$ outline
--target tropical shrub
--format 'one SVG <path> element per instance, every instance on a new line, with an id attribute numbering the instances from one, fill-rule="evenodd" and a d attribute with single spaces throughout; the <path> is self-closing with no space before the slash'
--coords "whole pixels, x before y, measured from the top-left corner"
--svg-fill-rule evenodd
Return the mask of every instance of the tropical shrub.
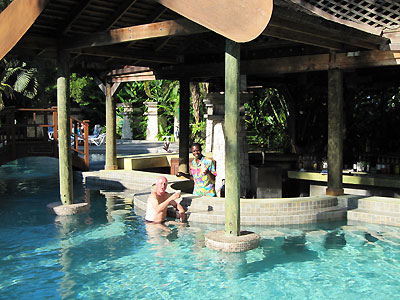
<path id="1" fill-rule="evenodd" d="M 123 83 L 123 85 L 115 96 L 123 103 L 128 104 L 133 109 L 127 114 L 131 122 L 132 136 L 133 139 L 141 140 L 146 138 L 147 119 L 148 119 L 146 114 L 147 108 L 144 102 L 148 100 L 145 90 L 145 82 L 130 82 L 126 83 Z M 120 107 L 116 113 L 122 118 L 124 113 L 124 108 Z M 121 129 L 122 131 L 122 124 Z"/>
<path id="2" fill-rule="evenodd" d="M 15 99 L 17 94 L 18 94 L 25 98 L 30 99 L 34 99 L 38 92 L 38 81 L 36 77 L 37 73 L 37 69 L 28 67 L 25 62 L 21 62 L 15 59 L 9 60 L 4 59 L 0 61 L 0 68 L 1 72 L 0 79 L 0 110 L 4 109 L 6 99 L 11 100 Z"/>
<path id="3" fill-rule="evenodd" d="M 283 152 L 288 147 L 289 143 L 287 120 L 289 113 L 284 97 L 275 89 L 266 89 L 261 92 L 263 93 L 256 94 L 246 103 L 244 104 L 245 110 L 245 121 L 247 138 L 250 145 L 254 145 L 260 148 L 264 157 L 264 153 L 267 151 L 272 151 Z"/>

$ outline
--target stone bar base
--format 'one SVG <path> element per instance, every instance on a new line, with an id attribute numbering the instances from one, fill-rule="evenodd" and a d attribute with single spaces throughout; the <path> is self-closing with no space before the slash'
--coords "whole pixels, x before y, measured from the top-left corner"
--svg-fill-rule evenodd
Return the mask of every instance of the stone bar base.
<path id="1" fill-rule="evenodd" d="M 259 244 L 260 236 L 255 233 L 247 231 L 241 231 L 240 236 L 234 237 L 226 235 L 224 230 L 218 230 L 207 233 L 205 236 L 205 245 L 209 248 L 215 250 L 226 252 L 241 252 L 251 250 L 257 248 Z"/>
<path id="2" fill-rule="evenodd" d="M 105 168 L 105 170 L 118 170 L 118 165 L 106 165 Z"/>
<path id="3" fill-rule="evenodd" d="M 58 202 L 54 202 L 47 205 L 47 208 L 50 213 L 53 213 L 59 216 L 72 215 L 82 213 L 88 211 L 89 207 L 90 207 L 88 203 L 80 203 L 68 205 L 63 205 L 62 203 Z"/>
<path id="4" fill-rule="evenodd" d="M 377 196 L 360 199 L 358 201 L 358 209 L 349 210 L 347 213 L 347 217 L 348 221 L 355 221 L 378 224 L 400 227 L 400 199 L 396 198 L 384 197 L 375 197 Z"/>

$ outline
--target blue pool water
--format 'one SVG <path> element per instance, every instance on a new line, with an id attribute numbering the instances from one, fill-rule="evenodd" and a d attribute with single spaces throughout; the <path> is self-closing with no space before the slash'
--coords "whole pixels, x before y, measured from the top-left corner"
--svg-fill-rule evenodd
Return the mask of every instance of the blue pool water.
<path id="1" fill-rule="evenodd" d="M 89 213 L 71 217 L 57 217 L 46 212 L 46 204 L 58 200 L 58 160 L 46 158 L 29 158 L 0 167 L 0 299 L 218 299 L 400 299 L 400 228 L 360 224 L 352 226 L 342 223 L 323 224 L 298 227 L 257 227 L 247 228 L 260 234 L 262 238 L 260 247 L 246 253 L 230 254 L 213 251 L 204 247 L 204 233 L 217 228 L 216 226 L 192 224 L 182 228 L 171 227 L 172 231 L 168 233 L 147 232 L 142 217 L 136 215 L 118 195 L 96 191 L 86 192 L 80 183 L 79 175 L 74 181 L 75 200 L 82 201 L 90 197 L 91 209 Z"/>

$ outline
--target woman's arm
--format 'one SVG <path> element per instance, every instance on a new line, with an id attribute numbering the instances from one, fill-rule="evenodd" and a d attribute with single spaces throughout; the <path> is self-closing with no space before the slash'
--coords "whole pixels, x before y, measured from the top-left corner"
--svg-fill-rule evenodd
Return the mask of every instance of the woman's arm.
<path id="1" fill-rule="evenodd" d="M 188 179 L 193 180 L 193 178 L 191 174 L 189 173 L 188 173 L 179 172 L 175 175 L 179 177 L 184 177 Z"/>

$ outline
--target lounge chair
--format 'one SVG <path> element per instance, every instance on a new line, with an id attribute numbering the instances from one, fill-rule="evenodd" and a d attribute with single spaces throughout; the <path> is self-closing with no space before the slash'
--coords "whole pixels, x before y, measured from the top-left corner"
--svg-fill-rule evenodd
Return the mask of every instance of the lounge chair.
<path id="1" fill-rule="evenodd" d="M 106 133 L 102 133 L 100 134 L 96 137 L 91 140 L 91 143 L 93 143 L 97 146 L 103 145 L 105 143 L 106 137 Z"/>
<path id="2" fill-rule="evenodd" d="M 95 141 L 95 139 L 97 139 L 101 133 L 101 132 L 103 128 L 104 127 L 102 127 L 98 124 L 96 124 L 93 131 L 93 134 L 88 136 L 89 145 L 90 144 L 94 144 L 92 143 L 96 144 Z"/>
<path id="3" fill-rule="evenodd" d="M 52 127 L 48 127 L 47 130 L 48 134 L 48 138 L 49 140 L 53 140 L 54 138 L 53 136 L 54 132 L 54 128 Z"/>

